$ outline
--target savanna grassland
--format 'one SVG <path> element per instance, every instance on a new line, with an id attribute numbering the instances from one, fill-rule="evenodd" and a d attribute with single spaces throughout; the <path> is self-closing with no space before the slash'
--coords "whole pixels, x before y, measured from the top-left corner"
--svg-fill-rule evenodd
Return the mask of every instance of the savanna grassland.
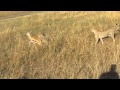
<path id="1" fill-rule="evenodd" d="M 93 27 L 99 30 L 106 30 L 114 27 L 116 23 L 120 24 L 120 12 L 116 11 L 112 12 L 108 11 L 56 11 L 48 11 L 50 12 L 37 13 L 29 15 L 16 17 L 11 19 L 5 20 L 0 20 L 0 78 L 3 79 L 15 79 L 19 78 L 38 79 L 98 79 L 101 74 L 105 72 L 109 71 L 110 67 L 113 63 L 117 65 L 117 72 L 120 73 L 120 34 L 118 33 L 115 38 L 115 45 L 113 45 L 112 40 L 110 37 L 103 39 L 104 43 L 104 45 L 102 45 L 100 41 L 95 48 L 95 39 L 94 34 L 90 31 Z M 43 46 L 37 49 L 35 49 L 33 45 L 29 46 L 29 40 L 27 36 L 26 35 L 27 32 L 31 32 L 32 35 L 43 34 L 48 42 L 48 45 Z"/>

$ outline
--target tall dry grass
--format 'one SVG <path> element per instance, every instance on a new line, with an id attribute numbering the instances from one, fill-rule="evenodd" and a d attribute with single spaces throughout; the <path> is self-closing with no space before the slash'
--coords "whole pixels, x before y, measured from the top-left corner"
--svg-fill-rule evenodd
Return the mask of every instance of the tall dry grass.
<path id="1" fill-rule="evenodd" d="M 89 30 L 92 28 L 100 29 L 105 30 L 114 27 L 115 23 L 120 23 L 120 12 L 101 11 L 84 11 L 51 11 L 43 13 L 39 13 L 27 16 L 23 16 L 16 18 L 13 19 L 0 21 L 0 78 L 21 78 L 38 79 L 38 78 L 51 79 L 95 79 L 99 78 L 100 74 L 109 70 L 111 64 L 116 64 L 118 73 L 120 73 L 120 38 L 120 34 L 116 35 L 115 40 L 116 41 L 115 45 L 112 44 L 112 40 L 113 39 L 109 38 L 104 39 L 105 44 L 102 46 L 100 41 L 97 45 L 97 47 L 94 46 L 95 41 L 94 34 Z M 29 40 L 25 34 L 30 31 L 34 35 L 39 34 L 43 34 L 48 42 L 48 46 L 43 46 L 42 48 L 38 48 L 37 50 L 31 45 L 30 47 L 28 46 Z"/>

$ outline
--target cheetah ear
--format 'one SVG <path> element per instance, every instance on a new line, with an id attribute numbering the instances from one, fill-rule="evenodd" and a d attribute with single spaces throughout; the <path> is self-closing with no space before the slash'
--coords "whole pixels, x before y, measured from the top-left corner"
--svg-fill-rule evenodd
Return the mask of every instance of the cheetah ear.
<path id="1" fill-rule="evenodd" d="M 30 34 L 31 32 L 32 31 L 28 32 L 25 34 Z"/>
<path id="2" fill-rule="evenodd" d="M 31 31 L 27 32 L 30 34 L 31 34 Z"/>
<path id="3" fill-rule="evenodd" d="M 37 36 L 40 37 L 38 38 L 44 39 L 44 36 L 41 34 Z"/>
<path id="4" fill-rule="evenodd" d="M 44 39 L 44 37 L 41 33 L 41 38 Z"/>

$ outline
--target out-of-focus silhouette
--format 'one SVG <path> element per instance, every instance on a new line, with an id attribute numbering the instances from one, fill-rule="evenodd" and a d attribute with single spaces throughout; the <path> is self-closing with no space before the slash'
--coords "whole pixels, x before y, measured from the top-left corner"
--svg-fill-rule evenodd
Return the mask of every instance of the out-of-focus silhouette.
<path id="1" fill-rule="evenodd" d="M 106 73 L 101 74 L 100 79 L 119 79 L 119 75 L 116 71 L 117 67 L 116 64 L 112 64 L 109 72 L 104 72 Z"/>

